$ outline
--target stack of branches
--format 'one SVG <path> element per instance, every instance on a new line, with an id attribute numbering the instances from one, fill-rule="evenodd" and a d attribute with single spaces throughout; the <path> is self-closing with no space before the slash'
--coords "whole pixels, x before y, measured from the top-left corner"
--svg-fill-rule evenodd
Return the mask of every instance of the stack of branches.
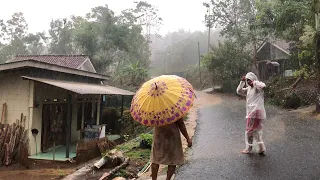
<path id="1" fill-rule="evenodd" d="M 5 164 L 6 166 L 10 165 L 13 161 L 14 160 L 21 160 L 23 154 L 25 157 L 25 149 L 27 146 L 27 130 L 25 129 L 25 125 L 26 117 L 21 114 L 21 118 L 11 125 L 7 124 L 4 124 L 1 120 L 0 125 L 0 165 Z"/>

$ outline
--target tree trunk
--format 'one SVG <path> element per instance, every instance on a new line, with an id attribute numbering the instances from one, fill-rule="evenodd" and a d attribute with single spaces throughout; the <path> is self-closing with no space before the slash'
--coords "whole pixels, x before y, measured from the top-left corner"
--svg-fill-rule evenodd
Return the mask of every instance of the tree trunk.
<path id="1" fill-rule="evenodd" d="M 257 77 L 259 77 L 259 73 L 257 65 L 257 53 L 256 40 L 254 39 L 252 43 L 253 49 L 253 54 L 251 66 L 251 71 L 257 75 Z"/>

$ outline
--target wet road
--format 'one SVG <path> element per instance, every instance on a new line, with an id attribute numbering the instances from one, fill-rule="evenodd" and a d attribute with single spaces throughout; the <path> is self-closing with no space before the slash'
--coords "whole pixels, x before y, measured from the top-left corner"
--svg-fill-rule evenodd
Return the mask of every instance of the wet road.
<path id="1" fill-rule="evenodd" d="M 267 149 L 266 156 L 254 155 L 243 155 L 239 152 L 244 148 L 245 108 L 245 101 L 240 101 L 236 98 L 229 97 L 225 97 L 223 103 L 210 107 L 200 109 L 198 123 L 194 140 L 194 145 L 190 152 L 191 154 L 187 163 L 178 170 L 176 180 L 223 180 L 227 179 L 234 180 L 282 180 L 286 179 L 295 180 L 308 180 L 315 179 L 320 180 L 320 121 L 311 119 L 302 118 L 299 114 L 291 112 L 280 110 L 274 107 L 266 107 L 268 119 L 264 123 L 264 132 L 263 137 Z"/>

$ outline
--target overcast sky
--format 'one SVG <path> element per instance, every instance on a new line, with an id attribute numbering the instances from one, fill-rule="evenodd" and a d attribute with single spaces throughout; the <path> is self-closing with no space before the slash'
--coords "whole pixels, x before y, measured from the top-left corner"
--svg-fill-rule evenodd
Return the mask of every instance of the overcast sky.
<path id="1" fill-rule="evenodd" d="M 109 8 L 118 14 L 123 10 L 134 6 L 134 0 L 6 0 L 1 4 L 0 19 L 6 20 L 15 12 L 23 12 L 29 26 L 29 31 L 32 32 L 44 31 L 49 29 L 49 24 L 52 19 L 70 17 L 70 15 L 84 15 L 89 12 L 91 8 L 102 5 L 108 4 Z M 161 26 L 160 34 L 164 35 L 165 33 L 175 31 L 182 28 L 184 29 L 193 31 L 198 30 L 206 30 L 203 21 L 206 10 L 202 5 L 203 1 L 199 0 L 145 0 L 159 8 L 159 15 L 164 19 L 162 28 Z"/>

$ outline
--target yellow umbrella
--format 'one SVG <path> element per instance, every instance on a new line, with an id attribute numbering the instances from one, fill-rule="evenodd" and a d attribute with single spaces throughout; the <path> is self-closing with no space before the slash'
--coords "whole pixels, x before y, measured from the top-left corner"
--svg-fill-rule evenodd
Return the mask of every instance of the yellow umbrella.
<path id="1" fill-rule="evenodd" d="M 183 117 L 189 110 L 192 107 L 195 95 L 192 85 L 186 80 L 178 76 L 172 75 L 162 75 L 145 82 L 137 92 L 133 98 L 130 109 L 133 119 L 144 125 L 149 126 L 162 126 L 167 125 L 173 123 Z"/>

